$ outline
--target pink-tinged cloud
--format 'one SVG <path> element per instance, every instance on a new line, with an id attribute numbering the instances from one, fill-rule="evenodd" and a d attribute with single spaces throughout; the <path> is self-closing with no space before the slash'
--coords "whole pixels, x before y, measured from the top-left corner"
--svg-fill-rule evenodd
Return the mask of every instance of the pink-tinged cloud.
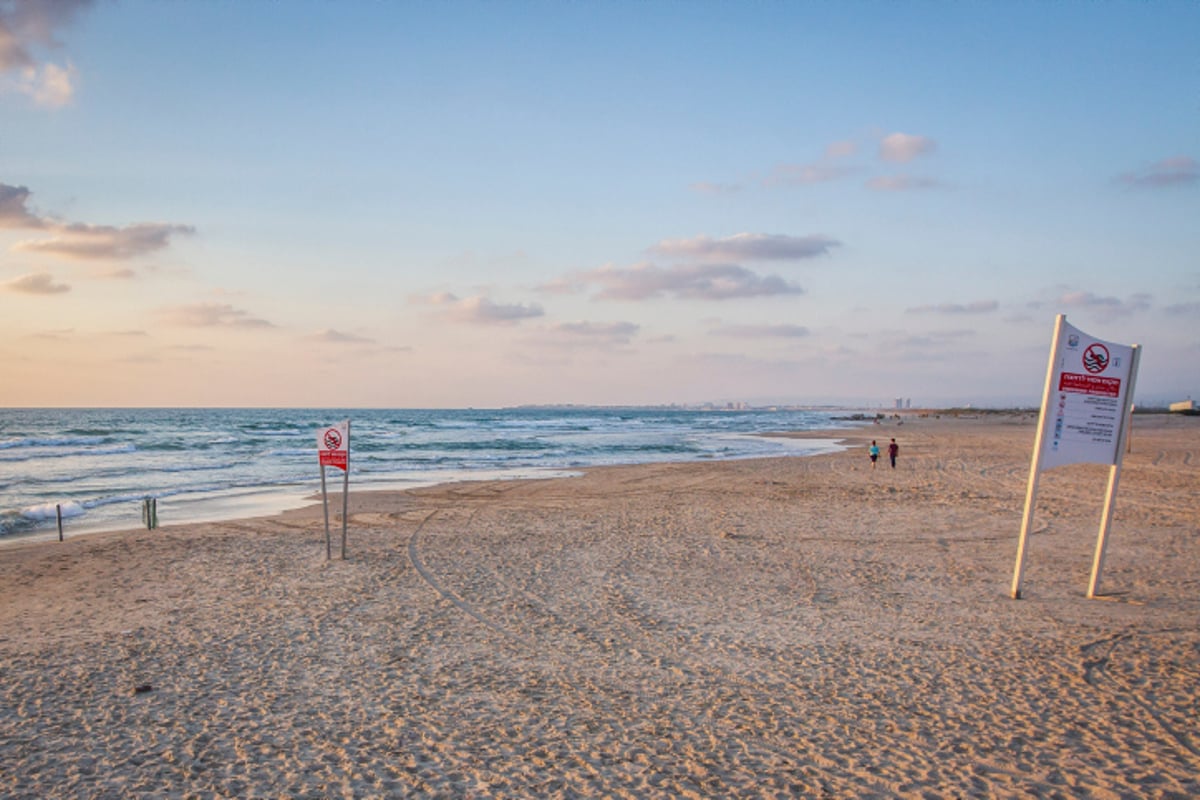
<path id="1" fill-rule="evenodd" d="M 444 308 L 448 317 L 457 322 L 484 325 L 514 325 L 523 320 L 544 316 L 544 311 L 539 304 L 499 304 L 484 296 L 474 296 L 461 299 L 450 293 L 439 293 L 428 298 L 427 302 Z"/>
<path id="2" fill-rule="evenodd" d="M 50 63 L 40 63 L 34 55 L 35 48 L 49 48 L 59 45 L 55 35 L 70 23 L 77 13 L 92 4 L 92 0 L 9 0 L 0 4 L 0 74 L 14 75 L 16 80 L 0 84 L 0 89 L 6 88 L 30 95 L 39 105 L 55 107 L 63 105 L 70 101 L 74 92 L 74 68 L 69 65 L 63 67 Z"/>
<path id="3" fill-rule="evenodd" d="M 630 268 L 603 267 L 577 276 L 582 282 L 603 287 L 595 299 L 640 301 L 669 295 L 684 299 L 721 300 L 803 293 L 803 289 L 777 276 L 762 276 L 736 265 L 681 265 L 665 268 L 643 263 Z"/>
<path id="4" fill-rule="evenodd" d="M 331 329 L 323 329 L 304 338 L 309 341 L 336 345 L 353 344 L 373 344 L 375 340 L 346 333 Z"/>
<path id="5" fill-rule="evenodd" d="M 49 239 L 28 240 L 15 244 L 14 249 L 19 251 L 54 255 L 67 258 L 84 260 L 107 259 L 129 259 L 159 251 L 168 247 L 172 236 L 193 234 L 195 229 L 190 226 L 159 223 L 140 223 L 124 227 L 102 226 L 75 223 L 52 226 L 55 234 Z"/>
<path id="6" fill-rule="evenodd" d="M 1102 318 L 1111 318 L 1127 316 L 1134 313 L 1148 310 L 1151 306 L 1151 297 L 1144 293 L 1138 293 L 1125 300 L 1115 297 L 1097 295 L 1089 291 L 1075 291 L 1065 293 L 1058 298 L 1058 304 L 1064 307 L 1085 309 L 1099 313 Z"/>
<path id="7" fill-rule="evenodd" d="M 30 211 L 27 206 L 31 191 L 25 186 L 14 186 L 0 183 L 0 229 L 38 229 L 44 227 L 44 221 Z"/>
<path id="8" fill-rule="evenodd" d="M 551 328 L 552 332 L 576 341 L 600 344 L 627 344 L 640 329 L 639 325 L 628 322 L 601 323 L 582 321 L 573 323 L 559 323 Z"/>
<path id="9" fill-rule="evenodd" d="M 866 187 L 874 191 L 899 192 L 941 188 L 941 183 L 933 179 L 909 175 L 894 175 L 890 176 L 879 176 L 866 181 Z"/>
<path id="10" fill-rule="evenodd" d="M 804 326 L 789 324 L 778 324 L 774 325 L 727 325 L 710 331 L 716 335 L 739 338 L 802 338 L 810 335 L 809 329 Z"/>
<path id="11" fill-rule="evenodd" d="M 161 319 L 167 324 L 185 327 L 256 329 L 271 328 L 276 327 L 267 320 L 252 316 L 249 312 L 235 308 L 228 304 L 202 303 L 165 309 L 161 314 Z"/>
<path id="12" fill-rule="evenodd" d="M 932 139 L 927 137 L 896 132 L 885 137 L 880 141 L 879 157 L 886 161 L 896 163 L 905 163 L 913 160 L 920 156 L 929 154 L 936 150 L 936 142 Z"/>
<path id="13" fill-rule="evenodd" d="M 92 0 L 10 0 L 0 4 L 0 71 L 15 70 L 33 66 L 36 62 L 30 49 L 35 46 L 54 46 L 58 44 L 55 37 L 56 31 L 68 25 L 77 13 L 92 4 Z"/>
<path id="14" fill-rule="evenodd" d="M 27 294 L 44 295 L 62 294 L 70 291 L 70 286 L 62 283 L 57 283 L 49 273 L 37 273 L 19 277 L 3 285 L 7 291 Z"/>
<path id="15" fill-rule="evenodd" d="M 841 179 L 856 172 L 853 168 L 834 164 L 817 163 L 815 164 L 785 164 L 777 165 L 763 180 L 764 186 L 803 186 L 829 182 Z"/>
<path id="16" fill-rule="evenodd" d="M 741 233 L 721 239 L 701 236 L 690 239 L 664 240 L 649 248 L 647 252 L 666 257 L 702 261 L 716 261 L 799 260 L 827 255 L 831 249 L 840 245 L 840 241 L 821 235 L 812 235 L 800 237 L 784 235 Z"/>
<path id="17" fill-rule="evenodd" d="M 1179 156 L 1162 160 L 1137 171 L 1122 174 L 1116 179 L 1118 183 L 1138 188 L 1161 188 L 1189 186 L 1200 182 L 1200 166 L 1195 159 L 1187 156 Z"/>
<path id="18" fill-rule="evenodd" d="M 725 195 L 734 194 L 742 190 L 743 187 L 739 184 L 704 182 L 697 182 L 690 185 L 691 190 L 699 194 L 712 195 Z"/>
<path id="19" fill-rule="evenodd" d="M 846 158 L 856 154 L 859 147 L 854 141 L 844 140 L 831 143 L 826 149 L 825 154 L 825 159 L 837 159 Z"/>
<path id="20" fill-rule="evenodd" d="M 946 303 L 935 305 L 923 305 L 906 309 L 906 313 L 917 314 L 938 314 L 953 315 L 990 313 L 996 311 L 1000 305 L 994 300 L 978 301 L 965 304 Z"/>
<path id="21" fill-rule="evenodd" d="M 1200 302 L 1188 302 L 1168 305 L 1163 308 L 1164 313 L 1174 316 L 1180 316 L 1191 317 L 1195 319 L 1200 319 Z"/>

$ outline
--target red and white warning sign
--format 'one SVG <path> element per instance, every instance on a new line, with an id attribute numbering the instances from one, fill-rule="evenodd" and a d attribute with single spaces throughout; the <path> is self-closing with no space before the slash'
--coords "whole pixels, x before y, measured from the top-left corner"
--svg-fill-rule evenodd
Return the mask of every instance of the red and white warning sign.
<path id="1" fill-rule="evenodd" d="M 1041 468 L 1046 469 L 1073 463 L 1115 464 L 1119 436 L 1126 409 L 1126 397 L 1132 360 L 1132 347 L 1099 340 L 1068 324 L 1064 319 L 1051 356 L 1053 374 L 1047 408 L 1043 411 L 1048 421 Z"/>
<path id="2" fill-rule="evenodd" d="M 349 419 L 336 425 L 324 428 L 317 435 L 319 462 L 321 466 L 332 466 L 343 470 L 347 470 L 349 446 Z"/>

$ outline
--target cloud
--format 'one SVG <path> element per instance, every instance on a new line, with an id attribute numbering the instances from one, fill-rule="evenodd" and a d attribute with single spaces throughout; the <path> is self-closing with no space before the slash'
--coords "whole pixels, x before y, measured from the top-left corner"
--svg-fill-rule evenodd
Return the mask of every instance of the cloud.
<path id="1" fill-rule="evenodd" d="M 626 343 L 640 330 L 640 326 L 634 323 L 626 322 L 600 323 L 583 321 L 572 323 L 560 323 L 552 327 L 553 331 L 582 339 L 603 340 L 609 342 L 615 342 Z"/>
<path id="2" fill-rule="evenodd" d="M 29 95 L 40 105 L 59 107 L 69 102 L 74 94 L 74 68 L 70 64 L 64 67 L 38 59 L 38 51 L 59 46 L 55 33 L 67 26 L 80 11 L 92 5 L 92 0 L 10 0 L 0 3 L 0 75 L 10 75 L 10 80 L 0 83 L 0 87 Z"/>
<path id="3" fill-rule="evenodd" d="M 1200 182 L 1200 166 L 1195 159 L 1184 155 L 1162 160 L 1140 170 L 1124 173 L 1116 178 L 1117 183 L 1140 188 L 1162 188 L 1192 185 Z"/>
<path id="4" fill-rule="evenodd" d="M 70 291 L 71 286 L 60 283 L 55 283 L 52 276 L 48 273 L 36 273 L 17 278 L 3 285 L 9 291 L 20 293 L 42 295 L 49 295 L 65 293 Z"/>
<path id="5" fill-rule="evenodd" d="M 825 154 L 825 159 L 839 159 L 849 157 L 857 153 L 858 147 L 854 141 L 844 140 L 831 143 L 826 149 Z"/>
<path id="6" fill-rule="evenodd" d="M 1084 309 L 1098 312 L 1102 318 L 1111 318 L 1127 316 L 1137 312 L 1148 310 L 1151 305 L 1150 296 L 1144 293 L 1139 293 L 1132 295 L 1126 300 L 1110 296 L 1100 296 L 1088 291 L 1075 291 L 1061 294 L 1056 302 L 1062 307 Z"/>
<path id="7" fill-rule="evenodd" d="M 668 295 L 689 299 L 720 300 L 786 294 L 802 294 L 804 289 L 788 283 L 778 276 L 761 276 L 737 265 L 682 265 L 666 268 L 647 264 L 625 269 L 608 266 L 578 275 L 580 281 L 605 287 L 596 295 L 597 299 L 612 300 L 644 300 Z"/>
<path id="8" fill-rule="evenodd" d="M 163 223 L 139 223 L 121 227 L 63 222 L 34 213 L 28 206 L 32 192 L 26 187 L 0 183 L 0 229 L 45 231 L 49 233 L 48 238 L 30 239 L 16 243 L 11 249 L 15 251 L 45 254 L 79 260 L 114 259 L 120 260 L 130 259 L 162 250 L 169 246 L 173 236 L 194 234 L 196 229 L 192 226 Z M 108 277 L 133 277 L 133 272 L 125 271 L 112 274 Z"/>
<path id="9" fill-rule="evenodd" d="M 499 304 L 483 296 L 474 296 L 461 299 L 450 293 L 440 293 L 427 298 L 425 302 L 445 308 L 448 316 L 455 321 L 471 324 L 494 325 L 512 325 L 526 319 L 544 316 L 544 311 L 539 304 Z"/>
<path id="10" fill-rule="evenodd" d="M 895 192 L 919 190 L 940 188 L 942 184 L 934 179 L 908 175 L 877 176 L 865 182 L 866 187 L 874 191 L 891 191 Z"/>
<path id="11" fill-rule="evenodd" d="M 44 221 L 28 210 L 27 203 L 31 193 L 27 187 L 21 186 L 13 186 L 0 183 L 0 229 L 35 229 L 44 227 Z"/>
<path id="12" fill-rule="evenodd" d="M 1190 302 L 1186 303 L 1180 303 L 1169 305 L 1163 308 L 1164 313 L 1174 316 L 1186 316 L 1196 318 L 1200 318 L 1200 302 Z"/>
<path id="13" fill-rule="evenodd" d="M 800 260 L 828 254 L 829 250 L 841 244 L 837 240 L 819 235 L 799 237 L 783 235 L 741 233 L 722 239 L 713 239 L 704 235 L 690 239 L 664 240 L 649 248 L 647 252 L 667 257 L 695 260 Z"/>
<path id="14" fill-rule="evenodd" d="M 129 259 L 161 250 L 168 246 L 173 235 L 194 233 L 195 229 L 191 226 L 160 223 L 140 223 L 122 227 L 89 225 L 82 223 L 52 226 L 56 234 L 49 239 L 19 241 L 13 248 L 19 251 L 50 254 L 75 259 Z"/>
<path id="15" fill-rule="evenodd" d="M 60 108 L 70 104 L 74 97 L 77 71 L 72 64 L 62 67 L 52 64 L 46 64 L 39 67 L 28 67 L 20 71 L 18 79 L 10 84 L 14 90 L 31 97 L 36 105 L 50 108 Z"/>
<path id="16" fill-rule="evenodd" d="M 778 165 L 763 179 L 763 184 L 767 186 L 803 186 L 834 181 L 845 177 L 856 171 L 853 167 L 824 163 L 813 164 L 784 164 Z"/>
<path id="17" fill-rule="evenodd" d="M 743 187 L 738 184 L 703 182 L 697 182 L 690 185 L 691 190 L 699 194 L 716 195 L 724 195 L 733 194 L 741 191 Z"/>
<path id="18" fill-rule="evenodd" d="M 165 309 L 160 316 L 168 324 L 186 327 L 260 328 L 274 328 L 273 324 L 266 320 L 252 316 L 244 310 L 236 309 L 228 304 L 202 303 Z"/>
<path id="19" fill-rule="evenodd" d="M 962 304 L 947 303 L 935 305 L 926 305 L 908 308 L 905 313 L 916 314 L 970 314 L 989 313 L 997 310 L 999 306 L 998 302 L 994 300 L 989 300 Z"/>
<path id="20" fill-rule="evenodd" d="M 888 135 L 881 140 L 879 150 L 879 157 L 887 162 L 902 163 L 909 162 L 920 156 L 931 153 L 936 150 L 936 142 L 928 137 L 906 134 L 897 132 Z"/>
<path id="21" fill-rule="evenodd" d="M 333 329 L 322 329 L 304 338 L 308 341 L 332 344 L 373 344 L 375 340 L 337 331 Z"/>
<path id="22" fill-rule="evenodd" d="M 777 324 L 775 325 L 729 325 L 714 329 L 711 334 L 740 338 L 802 338 L 810 335 L 809 329 L 803 326 L 788 324 Z"/>

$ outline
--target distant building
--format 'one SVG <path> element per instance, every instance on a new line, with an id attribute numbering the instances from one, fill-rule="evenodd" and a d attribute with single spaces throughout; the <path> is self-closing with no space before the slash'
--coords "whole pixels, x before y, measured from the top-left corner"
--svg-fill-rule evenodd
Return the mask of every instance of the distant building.
<path id="1" fill-rule="evenodd" d="M 1169 411 L 1173 413 L 1194 414 L 1200 413 L 1194 400 L 1189 400 L 1173 403 L 1169 405 Z"/>

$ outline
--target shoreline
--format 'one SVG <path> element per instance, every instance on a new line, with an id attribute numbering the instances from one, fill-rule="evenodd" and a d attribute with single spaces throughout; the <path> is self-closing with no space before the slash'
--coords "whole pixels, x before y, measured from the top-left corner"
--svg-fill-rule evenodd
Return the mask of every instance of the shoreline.
<path id="1" fill-rule="evenodd" d="M 0 794 L 17 798 L 73 795 L 595 797 L 764 796 L 1194 796 L 1200 793 L 1200 744 L 1193 717 L 1200 700 L 1200 584 L 1193 573 L 1200 560 L 1200 424 L 1164 418 L 1134 428 L 1098 601 L 1084 598 L 1107 470 L 1091 464 L 1045 472 L 1020 601 L 1008 597 L 1035 424 L 997 419 L 908 421 L 865 431 L 901 442 L 899 468 L 871 467 L 861 446 L 827 455 L 589 468 L 580 478 L 447 484 L 401 492 L 351 493 L 348 559 L 325 560 L 321 505 L 261 518 L 100 534 L 0 550 L 0 655 L 7 667 L 0 702 Z"/>

